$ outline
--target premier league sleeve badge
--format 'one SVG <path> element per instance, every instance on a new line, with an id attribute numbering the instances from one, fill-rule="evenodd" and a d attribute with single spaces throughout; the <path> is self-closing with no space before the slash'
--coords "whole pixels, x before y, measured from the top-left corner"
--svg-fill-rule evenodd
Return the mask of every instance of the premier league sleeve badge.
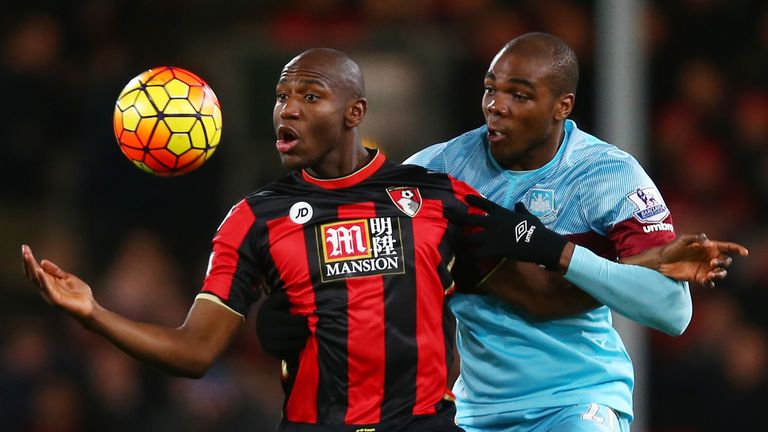
<path id="1" fill-rule="evenodd" d="M 637 210 L 632 213 L 635 219 L 642 223 L 659 223 L 666 219 L 670 213 L 658 191 L 655 187 L 649 187 L 645 188 L 638 188 L 633 192 L 626 196 L 635 206 Z"/>

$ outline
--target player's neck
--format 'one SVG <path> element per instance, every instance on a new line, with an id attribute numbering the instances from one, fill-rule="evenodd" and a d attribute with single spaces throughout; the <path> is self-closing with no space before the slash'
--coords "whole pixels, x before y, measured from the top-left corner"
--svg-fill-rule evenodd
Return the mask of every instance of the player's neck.
<path id="1" fill-rule="evenodd" d="M 506 169 L 512 171 L 531 171 L 541 168 L 554 159 L 558 152 L 563 140 L 564 134 L 564 129 L 561 133 L 554 136 L 556 138 L 549 138 L 533 145 L 516 157 L 510 158 L 507 163 L 502 165 Z"/>
<path id="2" fill-rule="evenodd" d="M 345 177 L 363 168 L 372 160 L 376 153 L 372 151 L 370 152 L 358 142 L 350 149 L 340 149 L 328 155 L 323 162 L 315 166 L 307 168 L 306 171 L 313 177 L 321 179 L 329 179 Z"/>

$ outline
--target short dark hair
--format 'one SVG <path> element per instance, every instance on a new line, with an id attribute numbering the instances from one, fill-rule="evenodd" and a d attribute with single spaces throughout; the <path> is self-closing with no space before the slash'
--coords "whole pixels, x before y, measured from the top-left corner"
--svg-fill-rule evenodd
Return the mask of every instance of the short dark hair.
<path id="1" fill-rule="evenodd" d="M 549 79 L 553 93 L 559 95 L 570 93 L 575 94 L 578 85 L 579 75 L 578 61 L 575 52 L 561 39 L 553 35 L 546 33 L 535 32 L 521 35 L 508 42 L 502 50 L 519 52 L 523 54 L 549 62 L 551 73 Z"/>

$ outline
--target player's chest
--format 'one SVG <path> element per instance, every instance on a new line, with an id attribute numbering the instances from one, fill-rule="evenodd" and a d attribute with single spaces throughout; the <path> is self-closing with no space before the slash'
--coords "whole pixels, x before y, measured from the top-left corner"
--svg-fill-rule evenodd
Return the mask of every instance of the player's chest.
<path id="1" fill-rule="evenodd" d="M 587 228 L 583 224 L 581 196 L 577 184 L 547 179 L 536 181 L 511 181 L 507 180 L 501 181 L 493 187 L 487 188 L 483 191 L 489 198 L 511 210 L 519 202 L 523 203 L 528 211 L 539 219 L 550 229 L 582 230 Z"/>
<path id="2" fill-rule="evenodd" d="M 258 249 L 264 256 L 264 262 L 275 267 L 280 274 L 306 273 L 316 283 L 326 283 L 345 279 L 381 275 L 406 274 L 412 262 L 422 256 L 434 253 L 445 239 L 449 224 L 445 218 L 442 201 L 424 199 L 417 187 L 398 187 L 380 192 L 329 199 L 301 199 L 286 204 L 287 211 L 261 223 Z"/>

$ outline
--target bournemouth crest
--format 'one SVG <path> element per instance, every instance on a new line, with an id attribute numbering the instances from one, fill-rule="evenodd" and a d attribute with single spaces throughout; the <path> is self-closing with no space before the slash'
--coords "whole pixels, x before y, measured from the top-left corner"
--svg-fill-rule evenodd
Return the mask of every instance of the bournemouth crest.
<path id="1" fill-rule="evenodd" d="M 397 208 L 410 217 L 414 217 L 418 212 L 422 203 L 422 199 L 418 187 L 390 187 L 385 190 Z"/>

